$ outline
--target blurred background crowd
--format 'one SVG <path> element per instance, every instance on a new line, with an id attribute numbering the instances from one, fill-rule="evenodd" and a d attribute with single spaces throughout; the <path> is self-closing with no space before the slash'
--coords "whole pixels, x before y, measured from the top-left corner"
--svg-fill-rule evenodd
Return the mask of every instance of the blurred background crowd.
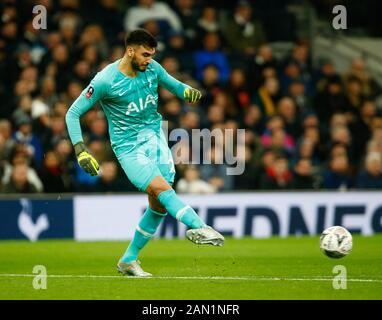
<path id="1" fill-rule="evenodd" d="M 189 133 L 193 129 L 221 130 L 242 128 L 246 130 L 245 151 L 238 154 L 245 163 L 245 173 L 235 176 L 227 175 L 228 164 L 177 164 L 176 191 L 188 193 L 207 193 L 236 190 L 349 189 L 382 189 L 382 106 L 378 102 L 382 89 L 361 58 L 354 59 L 346 72 L 339 73 L 334 62 L 322 56 L 316 65 L 312 61 L 310 42 L 295 35 L 295 19 L 286 9 L 288 1 L 257 0 L 253 1 L 146 0 L 128 1 L 106 0 L 85 1 L 73 0 L 49 0 L 29 1 L 5 0 L 0 3 L 0 193 L 125 192 L 137 191 L 123 173 L 111 150 L 106 119 L 100 107 L 96 105 L 81 118 L 85 143 L 100 163 L 100 176 L 90 177 L 79 168 L 68 135 L 65 122 L 66 111 L 98 71 L 124 54 L 124 32 L 141 27 L 150 31 L 160 41 L 155 59 L 174 77 L 203 91 L 203 99 L 196 105 L 187 104 L 160 88 L 159 111 L 168 122 L 169 130 L 184 129 Z M 47 29 L 34 29 L 32 7 L 38 4 L 47 7 Z M 287 41 L 293 44 L 285 56 L 276 56 L 270 44 L 276 41 Z M 225 141 L 216 140 L 209 151 L 213 161 L 222 153 Z M 189 159 L 196 152 L 189 144 Z"/>

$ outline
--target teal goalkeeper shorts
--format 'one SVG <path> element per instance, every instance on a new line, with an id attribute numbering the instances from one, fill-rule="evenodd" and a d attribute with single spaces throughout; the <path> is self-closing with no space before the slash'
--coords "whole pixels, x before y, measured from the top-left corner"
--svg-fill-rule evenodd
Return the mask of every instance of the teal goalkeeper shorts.
<path id="1" fill-rule="evenodd" d="M 130 151 L 117 155 L 117 157 L 130 182 L 141 191 L 145 191 L 152 180 L 157 176 L 161 176 L 171 185 L 173 184 L 175 176 L 175 170 L 173 158 L 162 130 L 160 130 L 160 135 L 155 135 L 153 136 Z"/>

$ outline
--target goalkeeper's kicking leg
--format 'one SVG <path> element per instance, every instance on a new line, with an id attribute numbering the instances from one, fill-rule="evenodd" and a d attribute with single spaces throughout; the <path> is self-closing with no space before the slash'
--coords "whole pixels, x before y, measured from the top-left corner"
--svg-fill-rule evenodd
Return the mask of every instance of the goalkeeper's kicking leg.
<path id="1" fill-rule="evenodd" d="M 119 262 L 117 266 L 119 272 L 135 276 L 148 277 L 152 274 L 143 271 L 137 259 L 139 253 L 151 238 L 154 234 L 162 220 L 168 212 L 175 218 L 185 224 L 190 228 L 186 233 L 187 238 L 191 241 L 198 244 L 210 244 L 221 247 L 224 243 L 224 237 L 215 230 L 205 224 L 202 220 L 191 207 L 184 204 L 163 177 L 157 176 L 151 182 L 145 191 L 149 194 L 149 206 L 143 216 L 135 232 L 134 237 L 124 255 Z"/>
<path id="2" fill-rule="evenodd" d="M 146 277 L 152 276 L 150 273 L 143 271 L 138 260 L 139 253 L 154 235 L 161 222 L 167 214 L 166 211 L 155 198 L 149 195 L 149 204 L 138 225 L 135 231 L 135 234 L 126 251 L 118 263 L 117 268 L 119 272 L 135 276 Z"/>
<path id="3" fill-rule="evenodd" d="M 204 223 L 204 222 L 191 207 L 185 204 L 178 196 L 165 179 L 161 176 L 156 176 L 150 183 L 146 190 L 147 193 L 159 201 L 159 202 L 166 210 L 171 215 L 179 221 L 185 224 L 189 229 L 186 233 L 187 238 L 191 241 L 197 244 L 209 244 L 217 246 L 222 246 L 224 243 L 224 237 L 218 232 Z"/>

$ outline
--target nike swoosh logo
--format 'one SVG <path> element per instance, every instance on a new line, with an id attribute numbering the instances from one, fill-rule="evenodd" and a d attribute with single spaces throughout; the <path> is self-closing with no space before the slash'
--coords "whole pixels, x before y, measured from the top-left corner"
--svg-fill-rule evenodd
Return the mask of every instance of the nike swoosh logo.
<path id="1" fill-rule="evenodd" d="M 120 96 L 124 95 L 128 90 L 125 91 L 121 93 L 120 91 L 119 96 Z"/>

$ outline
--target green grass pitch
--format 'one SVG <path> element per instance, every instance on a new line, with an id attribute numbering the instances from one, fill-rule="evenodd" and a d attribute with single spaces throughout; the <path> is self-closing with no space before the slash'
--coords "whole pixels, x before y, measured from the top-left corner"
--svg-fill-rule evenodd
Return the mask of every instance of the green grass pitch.
<path id="1" fill-rule="evenodd" d="M 144 249 L 140 257 L 144 269 L 154 274 L 154 278 L 135 278 L 119 275 L 115 269 L 116 262 L 127 246 L 128 242 L 81 242 L 57 240 L 32 243 L 25 241 L 0 241 L 0 299 L 136 299 L 140 300 L 173 299 L 211 299 L 215 300 L 236 299 L 382 299 L 382 235 L 368 237 L 354 236 L 353 251 L 349 256 L 338 260 L 328 258 L 319 251 L 318 237 L 299 237 L 260 239 L 247 238 L 239 239 L 227 238 L 225 247 L 201 246 L 195 245 L 187 240 L 173 240 L 155 239 Z M 33 277 L 32 270 L 35 265 L 44 265 L 47 270 L 47 289 L 35 290 L 32 285 Z M 347 274 L 346 289 L 333 289 L 333 268 L 337 265 L 346 266 Z"/>

